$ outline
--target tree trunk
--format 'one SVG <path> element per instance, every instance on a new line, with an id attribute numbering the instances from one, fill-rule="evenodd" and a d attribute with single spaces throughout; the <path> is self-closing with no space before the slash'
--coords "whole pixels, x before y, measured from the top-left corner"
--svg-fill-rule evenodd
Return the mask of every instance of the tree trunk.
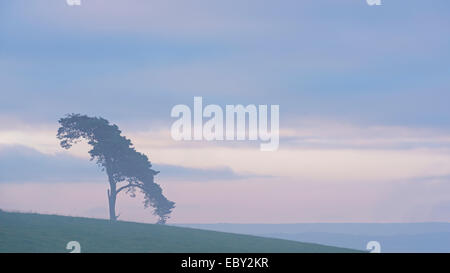
<path id="1" fill-rule="evenodd" d="M 117 218 L 115 209 L 116 203 L 116 199 L 117 195 L 116 184 L 111 173 L 109 166 L 106 166 L 106 170 L 108 177 L 108 178 L 110 185 L 110 190 L 109 188 L 107 192 L 108 194 L 109 207 L 110 221 L 116 221 L 118 217 Z"/>
<path id="2" fill-rule="evenodd" d="M 115 190 L 115 186 L 114 184 L 114 189 L 112 188 L 107 190 L 108 195 L 109 207 L 110 221 L 116 221 L 117 219 L 116 213 L 115 210 L 116 198 L 117 194 Z"/>

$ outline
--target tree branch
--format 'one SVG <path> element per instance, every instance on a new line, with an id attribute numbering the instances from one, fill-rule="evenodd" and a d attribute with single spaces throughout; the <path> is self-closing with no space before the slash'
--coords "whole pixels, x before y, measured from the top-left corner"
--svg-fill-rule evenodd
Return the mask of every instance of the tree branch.
<path id="1" fill-rule="evenodd" d="M 124 189 L 129 188 L 134 186 L 136 185 L 134 185 L 130 183 L 130 184 L 120 187 L 116 192 L 117 194 Z"/>
<path id="2" fill-rule="evenodd" d="M 132 187 L 135 187 L 140 188 L 140 189 L 145 191 L 145 190 L 141 185 L 137 184 L 130 183 L 126 185 L 119 188 L 116 192 L 116 194 L 117 194 L 124 189 Z"/>

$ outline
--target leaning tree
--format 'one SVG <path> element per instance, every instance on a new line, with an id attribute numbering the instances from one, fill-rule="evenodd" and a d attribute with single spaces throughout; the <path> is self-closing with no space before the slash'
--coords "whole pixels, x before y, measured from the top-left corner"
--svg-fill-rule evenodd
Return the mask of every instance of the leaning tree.
<path id="1" fill-rule="evenodd" d="M 118 217 L 115 211 L 116 199 L 118 194 L 122 191 L 128 193 L 131 197 L 135 197 L 136 189 L 144 194 L 144 207 L 154 207 L 154 214 L 159 217 L 158 223 L 164 224 L 175 206 L 174 202 L 170 201 L 163 195 L 161 187 L 154 180 L 154 176 L 160 172 L 152 170 L 152 166 L 147 156 L 136 151 L 130 140 L 122 136 L 118 126 L 109 123 L 106 119 L 77 114 L 71 114 L 59 120 L 61 126 L 58 130 L 57 137 L 60 141 L 61 148 L 70 149 L 72 145 L 84 139 L 93 147 L 89 152 L 92 160 L 96 160 L 97 163 L 108 176 L 110 187 L 107 192 L 109 204 L 110 221 L 116 221 Z"/>

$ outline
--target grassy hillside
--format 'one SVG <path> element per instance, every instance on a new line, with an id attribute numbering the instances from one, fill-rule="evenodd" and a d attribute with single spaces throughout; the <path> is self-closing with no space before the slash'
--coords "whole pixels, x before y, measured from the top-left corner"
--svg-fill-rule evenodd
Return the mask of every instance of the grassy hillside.
<path id="1" fill-rule="evenodd" d="M 352 250 L 327 246 L 276 239 L 272 239 L 253 236 L 168 226 L 127 222 L 112 223 L 106 220 L 72 217 L 50 215 L 15 213 L 4 212 L 0 211 L 0 252 L 70 252 L 64 248 L 69 241 L 78 241 L 81 245 L 81 252 L 352 252 Z"/>

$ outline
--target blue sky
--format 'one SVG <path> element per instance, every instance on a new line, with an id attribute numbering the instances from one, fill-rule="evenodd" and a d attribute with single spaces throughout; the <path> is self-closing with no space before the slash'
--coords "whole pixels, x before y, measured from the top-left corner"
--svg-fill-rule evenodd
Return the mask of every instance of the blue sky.
<path id="1" fill-rule="evenodd" d="M 364 0 L 272 1 L 156 1 L 82 0 L 82 6 L 69 7 L 63 0 L 37 1 L 0 1 L 0 148 L 0 163 L 12 154 L 18 154 L 17 164 L 31 152 L 30 166 L 42 162 L 42 177 L 57 162 L 66 162 L 61 172 L 48 175 L 50 183 L 57 179 L 71 181 L 81 167 L 87 173 L 74 180 L 97 180 L 96 172 L 87 165 L 84 148 L 68 152 L 60 150 L 54 137 L 58 119 L 68 113 L 80 113 L 104 117 L 120 126 L 140 150 L 149 154 L 152 161 L 163 168 L 161 185 L 181 200 L 177 221 L 248 221 L 244 216 L 235 216 L 225 202 L 218 202 L 216 209 L 223 212 L 224 218 L 215 219 L 212 212 L 199 209 L 195 199 L 214 202 L 214 189 L 238 189 L 242 182 L 242 197 L 236 196 L 237 203 L 246 204 L 256 179 L 262 180 L 261 195 L 255 197 L 255 207 L 249 206 L 247 213 L 265 206 L 263 199 L 282 179 L 286 189 L 305 190 L 299 203 L 287 198 L 299 207 L 311 206 L 322 218 L 313 215 L 271 218 L 256 215 L 253 220 L 261 222 L 318 221 L 405 221 L 444 220 L 445 212 L 433 213 L 433 208 L 449 207 L 450 197 L 447 193 L 450 162 L 450 23 L 450 2 L 443 0 L 384 0 L 382 6 L 368 6 Z M 281 151 L 273 156 L 278 162 L 264 161 L 253 146 L 229 143 L 172 143 L 166 132 L 171 126 L 170 109 L 177 104 L 192 105 L 194 96 L 203 96 L 205 104 L 280 104 Z M 44 179 L 26 173 L 14 180 L 11 173 L 3 176 L 0 194 L 14 196 L 14 181 L 42 183 Z M 357 183 L 361 196 L 331 212 L 341 199 L 332 194 L 333 185 L 342 185 L 342 197 L 350 193 L 351 186 L 345 183 Z M 201 189 L 205 195 L 188 198 L 168 182 L 186 177 L 186 188 Z M 349 212 L 363 198 L 372 200 L 365 212 Z M 0 206 L 28 208 L 12 197 Z M 422 204 L 413 196 L 430 190 Z M 328 207 L 318 202 L 322 195 L 331 200 Z M 399 205 L 386 215 L 388 204 Z M 207 178 L 216 181 L 202 189 Z M 410 188 L 410 198 L 401 194 Z M 423 178 L 431 184 L 418 184 Z M 53 207 L 47 203 L 42 210 Z"/>

